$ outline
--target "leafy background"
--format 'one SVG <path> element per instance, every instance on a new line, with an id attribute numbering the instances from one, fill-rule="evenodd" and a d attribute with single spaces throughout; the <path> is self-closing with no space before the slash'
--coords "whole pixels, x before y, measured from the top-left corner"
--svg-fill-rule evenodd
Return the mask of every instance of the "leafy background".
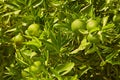
<path id="1" fill-rule="evenodd" d="M 89 80 L 119 80 L 120 78 L 120 49 L 120 17 L 115 20 L 114 19 L 115 16 L 119 16 L 120 6 L 120 0 L 0 0 L 0 76 L 1 80 Z M 88 35 L 86 32 L 87 30 L 82 32 L 78 31 L 74 32 L 71 29 L 71 24 L 74 20 L 79 18 L 87 22 L 91 18 L 96 20 L 99 24 L 99 29 L 94 29 L 91 34 L 95 36 L 96 40 L 90 41 L 86 39 Z M 32 23 L 36 23 L 40 25 L 40 32 L 39 36 L 31 36 L 25 33 L 29 25 L 34 24 Z M 24 40 L 20 46 L 15 45 L 15 43 L 10 39 L 19 34 L 23 36 Z"/>

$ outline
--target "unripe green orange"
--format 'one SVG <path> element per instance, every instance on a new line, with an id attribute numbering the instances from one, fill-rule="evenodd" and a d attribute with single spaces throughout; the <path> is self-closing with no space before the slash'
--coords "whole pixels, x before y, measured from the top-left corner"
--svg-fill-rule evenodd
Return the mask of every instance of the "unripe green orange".
<path id="1" fill-rule="evenodd" d="M 81 20 L 79 19 L 77 19 L 73 21 L 71 25 L 71 27 L 72 31 L 76 31 L 80 29 L 82 30 L 86 29 L 85 23 Z"/>
<path id="2" fill-rule="evenodd" d="M 34 23 L 35 24 L 32 24 L 28 27 L 27 32 L 32 36 L 37 36 L 39 33 L 39 27 L 40 29 L 39 25 Z"/>
<path id="3" fill-rule="evenodd" d="M 92 20 L 92 19 L 88 21 L 86 27 L 88 31 L 90 31 L 94 29 L 98 26 L 98 22 L 96 20 Z"/>
<path id="4" fill-rule="evenodd" d="M 33 72 L 38 72 L 38 70 L 39 70 L 37 66 L 33 65 L 30 67 L 30 70 Z"/>
<path id="5" fill-rule="evenodd" d="M 116 22 L 120 22 L 120 15 L 118 14 L 117 14 L 113 16 L 113 21 Z"/>
<path id="6" fill-rule="evenodd" d="M 35 61 L 34 64 L 37 68 L 38 67 L 41 65 L 41 62 L 39 61 Z"/>
<path id="7" fill-rule="evenodd" d="M 23 41 L 23 37 L 20 33 L 14 37 L 13 38 L 14 43 L 17 45 L 21 45 Z"/>
<path id="8" fill-rule="evenodd" d="M 29 76 L 29 73 L 23 70 L 21 72 L 22 77 L 26 77 Z"/>

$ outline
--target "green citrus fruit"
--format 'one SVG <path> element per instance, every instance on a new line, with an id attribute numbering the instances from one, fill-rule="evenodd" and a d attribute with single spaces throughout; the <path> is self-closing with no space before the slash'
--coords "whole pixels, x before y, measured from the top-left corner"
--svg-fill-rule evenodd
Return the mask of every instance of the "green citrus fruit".
<path id="1" fill-rule="evenodd" d="M 80 29 L 83 30 L 86 28 L 85 25 L 85 24 L 82 20 L 78 19 L 77 19 L 73 21 L 71 25 L 71 27 L 72 31 L 76 31 Z"/>
<path id="2" fill-rule="evenodd" d="M 113 16 L 113 21 L 116 22 L 120 22 L 120 15 L 117 14 Z"/>
<path id="3" fill-rule="evenodd" d="M 28 27 L 27 32 L 32 36 L 37 36 L 39 33 L 39 25 L 34 23 L 35 24 L 32 24 Z"/>
<path id="4" fill-rule="evenodd" d="M 29 73 L 23 70 L 22 70 L 21 74 L 23 78 L 24 77 L 29 76 Z"/>
<path id="5" fill-rule="evenodd" d="M 33 65 L 30 67 L 30 70 L 33 72 L 38 72 L 39 68 L 37 66 Z"/>
<path id="6" fill-rule="evenodd" d="M 35 61 L 34 64 L 37 68 L 38 67 L 41 65 L 41 62 L 39 61 Z"/>
<path id="7" fill-rule="evenodd" d="M 17 45 L 21 45 L 23 41 L 23 36 L 20 34 L 19 34 L 14 37 L 13 38 L 15 44 Z"/>
<path id="8" fill-rule="evenodd" d="M 96 20 L 92 20 L 92 19 L 88 21 L 86 27 L 88 31 L 90 31 L 94 29 L 98 26 L 98 22 Z"/>

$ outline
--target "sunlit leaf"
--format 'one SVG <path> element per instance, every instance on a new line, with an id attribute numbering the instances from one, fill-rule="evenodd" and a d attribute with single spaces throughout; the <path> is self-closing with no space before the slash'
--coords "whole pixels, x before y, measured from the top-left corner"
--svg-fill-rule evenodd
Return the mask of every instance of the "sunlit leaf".
<path id="1" fill-rule="evenodd" d="M 104 18 L 103 16 L 103 23 L 102 21 L 104 27 L 107 23 L 109 16 L 105 16 Z"/>
<path id="2" fill-rule="evenodd" d="M 69 63 L 58 65 L 56 68 L 56 70 L 59 74 L 64 75 L 71 71 L 71 69 L 76 65 L 72 62 L 69 62 Z"/>
<path id="3" fill-rule="evenodd" d="M 107 24 L 107 25 L 102 27 L 102 30 L 106 30 L 114 27 L 114 24 L 112 22 L 111 24 Z"/>
<path id="4" fill-rule="evenodd" d="M 77 49 L 73 50 L 70 54 L 75 54 L 82 50 L 84 50 L 89 44 L 90 46 L 90 42 L 87 42 L 86 36 L 85 38 L 82 39 L 84 40 L 82 40 L 80 45 Z"/>
<path id="5" fill-rule="evenodd" d="M 29 45 L 33 45 L 38 48 L 42 46 L 42 44 L 40 40 L 38 38 L 34 37 L 33 37 L 31 41 L 25 42 L 24 43 L 24 44 Z"/>

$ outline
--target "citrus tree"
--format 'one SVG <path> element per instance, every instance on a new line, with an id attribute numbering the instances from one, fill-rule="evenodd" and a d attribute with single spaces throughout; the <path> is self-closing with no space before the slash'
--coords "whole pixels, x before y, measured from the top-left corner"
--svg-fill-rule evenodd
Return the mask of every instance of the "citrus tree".
<path id="1" fill-rule="evenodd" d="M 120 67 L 120 0 L 0 0 L 0 76 L 1 80 L 89 80 L 120 80 L 120 71 L 119 73 Z"/>

